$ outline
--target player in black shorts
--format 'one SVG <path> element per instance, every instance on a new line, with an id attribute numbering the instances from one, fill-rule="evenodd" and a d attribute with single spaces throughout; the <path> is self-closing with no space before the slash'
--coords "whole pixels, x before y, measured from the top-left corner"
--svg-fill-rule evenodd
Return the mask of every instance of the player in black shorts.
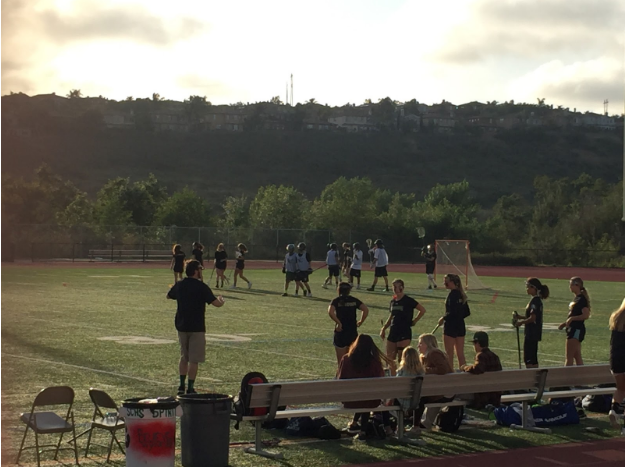
<path id="1" fill-rule="evenodd" d="M 581 349 L 581 344 L 585 337 L 586 330 L 584 321 L 590 317 L 590 301 L 588 293 L 583 284 L 583 280 L 579 277 L 573 277 L 570 281 L 570 290 L 575 296 L 574 300 L 569 304 L 569 312 L 566 321 L 559 326 L 560 330 L 566 328 L 566 334 L 567 336 L 565 348 L 566 355 L 565 360 L 565 366 L 579 365 L 583 365 Z"/>
<path id="2" fill-rule="evenodd" d="M 204 248 L 202 244 L 198 242 L 194 242 L 192 245 L 193 249 L 192 254 L 195 260 L 197 260 L 200 264 L 201 268 L 199 270 L 200 280 L 203 281 L 203 270 L 204 266 L 203 259 L 203 252 Z"/>
<path id="3" fill-rule="evenodd" d="M 391 368 L 391 375 L 395 377 L 397 364 L 396 361 L 400 359 L 404 348 L 410 346 L 412 335 L 412 327 L 422 318 L 426 311 L 425 308 L 414 299 L 404 294 L 404 281 L 400 279 L 395 279 L 392 283 L 394 294 L 389 306 L 389 316 L 386 322 L 381 329 L 380 335 L 384 340 L 386 329 L 390 327 L 388 337 L 386 340 L 386 354 L 388 358 L 392 363 Z M 414 309 L 418 309 L 418 314 L 416 318 L 414 316 Z"/>
<path id="4" fill-rule="evenodd" d="M 434 277 L 436 261 L 437 257 L 436 253 L 431 245 L 427 245 L 427 249 L 421 253 L 426 262 L 426 273 L 428 280 L 428 289 L 437 288 L 437 284 L 435 282 Z"/>
<path id="5" fill-rule="evenodd" d="M 214 266 L 216 274 L 216 288 L 219 288 L 221 281 L 221 287 L 224 288 L 225 272 L 227 265 L 227 260 L 228 256 L 223 243 L 219 243 L 215 252 L 214 257 Z"/>
<path id="6" fill-rule="evenodd" d="M 346 282 L 341 282 L 337 289 L 338 295 L 330 304 L 328 310 L 328 314 L 335 324 L 334 341 L 333 339 L 338 364 L 348 351 L 350 346 L 356 339 L 358 335 L 357 328 L 361 326 L 367 318 L 369 311 L 366 305 L 357 298 L 350 295 L 351 291 L 351 285 Z M 357 320 L 357 310 L 362 310 L 360 320 Z"/>
<path id="7" fill-rule="evenodd" d="M 243 243 L 239 243 L 236 250 L 235 254 L 236 262 L 234 274 L 233 284 L 230 288 L 236 288 L 237 282 L 237 277 L 239 277 L 243 280 L 247 282 L 248 289 L 251 289 L 252 283 L 247 278 L 243 276 L 243 270 L 245 266 L 245 255 L 248 251 L 246 247 Z"/>
<path id="8" fill-rule="evenodd" d="M 610 366 L 616 382 L 616 390 L 613 397 L 612 407 L 609 413 L 610 422 L 614 428 L 619 428 L 619 420 L 622 420 L 625 407 L 625 298 L 619 309 L 610 315 L 609 326 L 611 331 L 610 350 Z M 625 423 L 620 434 L 625 436 Z"/>
<path id="9" fill-rule="evenodd" d="M 547 285 L 542 284 L 538 278 L 533 277 L 526 280 L 526 293 L 532 297 L 525 310 L 525 315 L 523 319 L 515 320 L 514 325 L 517 327 L 524 326 L 524 345 L 523 349 L 524 355 L 524 360 L 526 368 L 538 368 L 539 364 L 537 355 L 538 351 L 538 342 L 541 341 L 543 324 L 543 300 L 549 298 L 549 289 Z"/>
<path id="10" fill-rule="evenodd" d="M 185 253 L 183 252 L 180 244 L 175 244 L 172 249 L 172 258 L 170 266 L 174 273 L 174 282 L 182 281 L 183 279 L 182 275 L 184 270 Z"/>
<path id="11" fill-rule="evenodd" d="M 452 274 L 446 274 L 444 278 L 445 287 L 450 291 L 445 303 L 445 312 L 444 316 L 440 318 L 438 324 L 443 325 L 444 345 L 451 368 L 453 368 L 454 351 L 458 360 L 458 368 L 462 368 L 466 363 L 464 352 L 464 344 L 466 332 L 465 320 L 467 307 L 466 309 L 465 305 L 467 301 L 467 297 L 463 289 L 461 280 L 458 275 Z"/>

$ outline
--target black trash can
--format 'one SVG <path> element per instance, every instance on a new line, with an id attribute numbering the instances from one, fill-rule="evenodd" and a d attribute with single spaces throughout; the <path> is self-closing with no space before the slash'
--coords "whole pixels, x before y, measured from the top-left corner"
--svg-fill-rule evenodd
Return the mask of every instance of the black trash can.
<path id="1" fill-rule="evenodd" d="M 229 454 L 230 416 L 232 408 L 232 397 L 228 395 L 216 394 L 190 394 L 178 396 L 183 413 L 181 419 L 181 458 L 183 467 L 224 467 L 228 465 Z"/>

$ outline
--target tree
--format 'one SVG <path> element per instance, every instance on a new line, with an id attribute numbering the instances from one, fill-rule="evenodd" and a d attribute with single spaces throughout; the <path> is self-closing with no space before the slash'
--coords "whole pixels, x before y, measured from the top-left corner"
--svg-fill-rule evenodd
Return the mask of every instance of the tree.
<path id="1" fill-rule="evenodd" d="M 87 197 L 85 193 L 78 193 L 73 201 L 62 210 L 56 213 L 56 219 L 59 224 L 71 226 L 86 225 L 92 224 L 94 220 L 94 207 Z"/>
<path id="2" fill-rule="evenodd" d="M 372 104 L 372 100 L 370 98 L 366 98 L 364 101 L 364 104 Z"/>
<path id="3" fill-rule="evenodd" d="M 82 94 L 80 89 L 73 89 L 65 96 L 71 99 L 77 99 L 82 97 Z"/>
<path id="4" fill-rule="evenodd" d="M 187 105 L 185 109 L 188 117 L 191 122 L 198 122 L 212 104 L 207 100 L 206 96 L 191 95 L 188 99 L 184 101 Z"/>
<path id="5" fill-rule="evenodd" d="M 161 204 L 157 210 L 154 219 L 154 225 L 186 227 L 193 227 L 208 226 L 210 223 L 210 210 L 207 202 L 187 186 L 180 191 L 176 192 L 168 199 Z"/>
<path id="6" fill-rule="evenodd" d="M 313 227 L 325 229 L 331 228 L 344 229 L 366 229 L 375 224 L 378 214 L 377 200 L 380 194 L 369 178 L 355 178 L 349 179 L 341 177 L 333 183 L 325 187 L 319 198 L 314 201 L 311 211 L 311 223 Z"/>
<path id="7" fill-rule="evenodd" d="M 159 93 L 153 93 L 152 96 L 152 101 L 157 102 L 165 100 L 163 99 L 165 98 L 161 97 Z"/>
<path id="8" fill-rule="evenodd" d="M 238 197 L 228 196 L 222 205 L 224 211 L 223 222 L 223 226 L 229 228 L 244 227 L 248 225 L 249 221 L 249 205 L 248 198 L 243 195 Z"/>
<path id="9" fill-rule="evenodd" d="M 125 101 L 129 101 L 130 102 L 134 100 L 134 97 L 132 96 L 127 96 L 125 100 Z"/>
<path id="10" fill-rule="evenodd" d="M 307 104 L 316 104 L 318 103 L 315 98 L 312 98 L 307 101 Z"/>
<path id="11" fill-rule="evenodd" d="M 281 105 L 283 105 L 283 103 L 280 98 L 279 96 L 275 96 L 271 98 L 269 102 L 272 104 Z"/>
<path id="12" fill-rule="evenodd" d="M 302 228 L 305 224 L 305 214 L 309 211 L 310 204 L 304 195 L 293 187 L 280 185 L 281 186 L 269 185 L 264 187 L 260 187 L 250 206 L 250 223 L 252 227 L 275 229 L 278 228 Z"/>

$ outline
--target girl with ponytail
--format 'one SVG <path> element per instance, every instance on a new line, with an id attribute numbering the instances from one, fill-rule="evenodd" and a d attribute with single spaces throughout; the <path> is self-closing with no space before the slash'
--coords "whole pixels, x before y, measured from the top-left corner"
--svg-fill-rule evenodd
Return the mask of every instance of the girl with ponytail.
<path id="1" fill-rule="evenodd" d="M 584 339 L 586 331 L 584 321 L 590 318 L 590 301 L 588 293 L 584 286 L 583 281 L 580 277 L 572 277 L 569 284 L 570 290 L 575 296 L 574 300 L 569 305 L 568 319 L 559 326 L 560 330 L 566 328 L 566 332 L 567 336 L 565 348 L 565 366 L 579 365 L 583 365 L 581 350 L 581 344 Z"/>
<path id="2" fill-rule="evenodd" d="M 454 274 L 446 274 L 444 278 L 444 285 L 449 291 L 445 304 L 445 315 L 439 319 L 438 324 L 443 325 L 444 345 L 451 368 L 454 368 L 453 362 L 454 358 L 454 351 L 457 356 L 458 362 L 458 368 L 462 368 L 466 363 L 464 352 L 464 344 L 466 332 L 465 322 L 464 320 L 467 315 L 467 306 L 466 308 L 467 297 L 463 289 L 461 280 L 459 276 Z"/>
<path id="3" fill-rule="evenodd" d="M 513 323 L 517 327 L 524 326 L 524 360 L 526 368 L 535 368 L 539 367 L 537 354 L 538 352 L 538 342 L 540 342 L 542 337 L 543 319 L 543 300 L 549 298 L 549 289 L 547 285 L 542 284 L 538 278 L 532 277 L 525 282 L 527 294 L 532 297 L 525 310 L 525 315 L 524 319 L 518 319 Z"/>

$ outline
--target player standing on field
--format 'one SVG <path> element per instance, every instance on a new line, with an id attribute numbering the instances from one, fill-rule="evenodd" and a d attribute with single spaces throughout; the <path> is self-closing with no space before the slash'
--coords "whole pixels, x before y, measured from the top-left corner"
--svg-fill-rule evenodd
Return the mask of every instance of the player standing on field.
<path id="1" fill-rule="evenodd" d="M 326 278 L 322 287 L 327 289 L 327 285 L 332 283 L 332 278 L 334 277 L 338 288 L 340 271 L 339 258 L 338 247 L 336 243 L 331 243 L 329 247 L 326 258 L 326 264 L 328 268 L 328 277 Z"/>
<path id="2" fill-rule="evenodd" d="M 350 246 L 347 242 L 342 243 L 343 253 L 341 264 L 341 269 L 344 276 L 348 276 L 352 261 L 352 254 Z"/>
<path id="3" fill-rule="evenodd" d="M 427 245 L 427 251 L 422 251 L 422 255 L 425 259 L 426 263 L 426 273 L 428 280 L 428 289 L 437 288 L 437 284 L 435 283 L 433 275 L 435 272 L 436 259 L 437 257 L 436 253 L 431 245 Z"/>
<path id="4" fill-rule="evenodd" d="M 309 276 L 311 269 L 311 259 L 310 255 L 306 250 L 306 244 L 302 242 L 298 243 L 297 262 L 297 269 L 295 278 L 296 282 L 296 296 L 298 293 L 298 288 L 301 287 L 303 292 L 303 296 L 307 296 L 312 297 L 312 295 L 309 283 Z"/>
<path id="5" fill-rule="evenodd" d="M 387 270 L 388 260 L 388 256 L 384 247 L 384 245 L 381 239 L 375 241 L 375 246 L 373 260 L 373 264 L 375 267 L 374 281 L 371 287 L 366 290 L 370 291 L 374 291 L 376 285 L 379 277 L 383 277 L 385 284 L 384 292 L 389 292 L 388 281 L 388 275 Z"/>
<path id="6" fill-rule="evenodd" d="M 355 277 L 357 280 L 357 284 L 356 288 L 360 290 L 360 282 L 362 266 L 363 256 L 363 252 L 360 248 L 360 244 L 357 242 L 353 244 L 353 258 L 350 270 L 349 271 L 349 282 L 351 286 Z"/>
<path id="7" fill-rule="evenodd" d="M 223 243 L 219 243 L 215 252 L 214 257 L 214 266 L 216 274 L 216 288 L 219 288 L 219 284 L 221 281 L 221 287 L 224 287 L 225 272 L 227 265 L 227 260 L 228 256 Z"/>
<path id="8" fill-rule="evenodd" d="M 590 302 L 588 293 L 583 284 L 583 280 L 579 277 L 573 277 L 570 281 L 570 291 L 575 294 L 575 298 L 569 305 L 569 313 L 566 321 L 560 325 L 558 329 L 566 328 L 566 332 L 567 338 L 565 348 L 566 355 L 565 360 L 565 366 L 571 366 L 575 363 L 577 365 L 583 365 L 583 361 L 581 351 L 581 345 L 585 336 L 586 330 L 584 321 L 590 317 Z"/>
<path id="9" fill-rule="evenodd" d="M 283 267 L 283 272 L 286 274 L 285 279 L 284 291 L 282 296 L 288 296 L 288 293 L 287 293 L 290 282 L 296 280 L 297 264 L 297 255 L 295 252 L 295 248 L 294 244 L 290 244 L 286 246 L 287 253 L 284 260 Z"/>
<path id="10" fill-rule="evenodd" d="M 541 341 L 543 324 L 543 300 L 549 298 L 549 289 L 546 285 L 542 284 L 538 278 L 533 277 L 527 279 L 526 284 L 527 294 L 532 297 L 526 308 L 524 319 L 519 319 L 514 322 L 516 327 L 525 326 L 524 347 L 523 346 L 524 360 L 526 368 L 538 368 L 539 364 L 537 355 L 538 351 L 538 342 Z"/>
<path id="11" fill-rule="evenodd" d="M 195 260 L 196 260 L 200 263 L 201 267 L 200 272 L 200 280 L 203 281 L 203 270 L 204 266 L 203 259 L 203 250 L 204 248 L 202 244 L 198 242 L 194 242 L 192 245 L 193 249 L 192 254 Z"/>
<path id="12" fill-rule="evenodd" d="M 245 266 L 245 255 L 248 251 L 246 247 L 243 243 L 239 243 L 235 252 L 235 256 L 236 262 L 234 274 L 233 284 L 230 288 L 236 288 L 237 281 L 237 277 L 239 277 L 243 280 L 247 282 L 248 289 L 251 289 L 252 284 L 247 278 L 243 276 L 243 270 Z"/>
<path id="13" fill-rule="evenodd" d="M 351 287 L 348 283 L 341 282 L 337 289 L 338 297 L 334 298 L 328 308 L 328 314 L 335 324 L 334 337 L 333 341 L 337 359 L 337 363 L 340 363 L 342 358 L 348 351 L 350 346 L 356 339 L 358 335 L 357 329 L 363 324 L 368 315 L 369 311 L 366 305 L 357 298 L 350 295 Z M 360 320 L 357 320 L 357 310 L 361 310 Z"/>
<path id="14" fill-rule="evenodd" d="M 175 244 L 172 249 L 172 258 L 170 268 L 174 273 L 174 282 L 183 281 L 182 275 L 184 268 L 185 253 L 183 252 L 180 244 Z"/>

